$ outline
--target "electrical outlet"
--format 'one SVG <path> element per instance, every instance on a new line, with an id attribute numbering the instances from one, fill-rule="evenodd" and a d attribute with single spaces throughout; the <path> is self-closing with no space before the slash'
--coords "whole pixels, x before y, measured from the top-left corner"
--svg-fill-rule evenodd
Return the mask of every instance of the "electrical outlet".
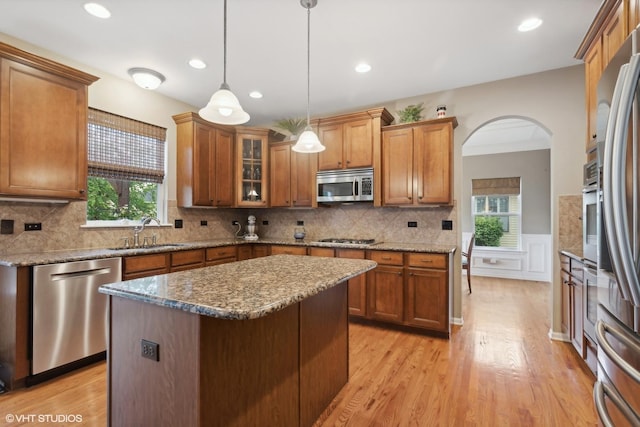
<path id="1" fill-rule="evenodd" d="M 412 228 L 416 228 L 417 226 L 417 222 L 415 221 L 409 221 L 408 223 L 408 227 Z"/>
<path id="2" fill-rule="evenodd" d="M 176 219 L 174 222 L 174 226 L 176 229 L 180 229 L 183 228 L 183 220 L 181 219 Z"/>
<path id="3" fill-rule="evenodd" d="M 262 223 L 262 225 L 269 225 L 269 221 L 267 220 L 263 220 Z"/>
<path id="4" fill-rule="evenodd" d="M 451 220 L 442 220 L 442 230 L 451 230 L 453 229 L 453 225 Z"/>
<path id="5" fill-rule="evenodd" d="M 207 220 L 201 220 L 200 223 L 201 226 L 207 226 L 208 224 Z"/>
<path id="6" fill-rule="evenodd" d="M 159 344 L 143 339 L 141 341 L 141 356 L 155 361 L 159 361 Z"/>
<path id="7" fill-rule="evenodd" d="M 302 220 L 298 220 L 297 222 L 297 226 L 304 226 L 304 221 Z"/>
<path id="8" fill-rule="evenodd" d="M 232 223 L 232 225 L 236 226 L 239 225 L 239 221 L 235 220 L 233 220 Z"/>
<path id="9" fill-rule="evenodd" d="M 24 230 L 27 231 L 38 231 L 42 229 L 41 223 L 25 223 L 24 226 Z"/>
<path id="10" fill-rule="evenodd" d="M 13 234 L 14 232 L 14 220 L 7 219 L 3 219 L 1 220 L 0 221 L 0 234 Z"/>

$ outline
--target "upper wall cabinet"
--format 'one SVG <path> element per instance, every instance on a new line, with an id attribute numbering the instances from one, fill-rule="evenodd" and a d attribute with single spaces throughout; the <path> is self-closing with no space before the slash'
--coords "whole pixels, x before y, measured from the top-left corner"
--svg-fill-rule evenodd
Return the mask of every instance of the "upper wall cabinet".
<path id="1" fill-rule="evenodd" d="M 225 126 L 215 125 L 202 119 L 197 113 L 189 112 L 172 116 L 177 126 L 177 202 L 179 207 L 192 207 L 196 206 L 209 207 L 230 207 L 234 205 L 234 187 L 233 183 L 235 159 L 234 128 Z"/>
<path id="2" fill-rule="evenodd" d="M 270 170 L 270 207 L 317 207 L 315 184 L 317 163 L 317 154 L 297 153 L 291 150 L 293 142 L 282 142 L 271 145 L 269 158 Z"/>
<path id="3" fill-rule="evenodd" d="M 236 127 L 236 207 L 267 207 L 268 199 L 268 129 L 244 127 Z"/>
<path id="4" fill-rule="evenodd" d="M 393 121 L 392 115 L 384 107 L 365 111 L 315 120 L 318 127 L 318 137 L 326 149 L 318 154 L 318 170 L 330 170 L 352 168 L 375 167 L 376 154 L 379 154 L 379 135 L 381 127 L 387 125 Z"/>
<path id="5" fill-rule="evenodd" d="M 458 125 L 455 117 L 390 126 L 383 129 L 382 142 L 382 194 L 384 206 L 452 205 L 453 200 L 452 192 L 453 146 L 453 129 Z"/>
<path id="6" fill-rule="evenodd" d="M 87 87 L 99 78 L 21 50 L 0 42 L 0 195 L 4 196 L 55 199 L 73 199 L 86 200 L 87 172 Z"/>
<path id="7" fill-rule="evenodd" d="M 604 0 L 586 35 L 576 53 L 576 58 L 585 60 L 585 92 L 587 125 L 586 150 L 589 155 L 589 159 L 595 158 L 595 153 L 597 134 L 597 84 L 604 69 L 623 43 L 628 34 L 640 23 L 640 0 Z"/>

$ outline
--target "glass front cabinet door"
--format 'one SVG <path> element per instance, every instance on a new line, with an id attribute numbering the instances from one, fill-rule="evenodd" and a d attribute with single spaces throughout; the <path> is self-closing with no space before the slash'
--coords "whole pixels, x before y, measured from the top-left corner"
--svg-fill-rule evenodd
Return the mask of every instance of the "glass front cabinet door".
<path id="1" fill-rule="evenodd" d="M 268 155 L 268 130 L 251 128 L 238 127 L 237 130 L 237 181 L 237 206 L 242 207 L 266 207 L 268 199 L 268 187 L 267 183 L 268 167 L 267 159 Z"/>

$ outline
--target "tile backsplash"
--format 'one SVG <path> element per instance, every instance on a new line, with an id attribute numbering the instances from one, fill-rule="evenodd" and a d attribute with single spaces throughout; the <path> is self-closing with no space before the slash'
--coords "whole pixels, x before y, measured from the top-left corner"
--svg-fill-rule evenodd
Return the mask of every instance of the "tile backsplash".
<path id="1" fill-rule="evenodd" d="M 186 242 L 234 237 L 237 227 L 232 225 L 233 219 L 240 222 L 243 234 L 248 215 L 256 215 L 259 237 L 288 240 L 293 238 L 293 231 L 298 221 L 304 221 L 307 242 L 329 237 L 352 238 L 372 238 L 378 241 L 413 243 L 423 243 L 456 246 L 456 207 L 412 208 L 374 208 L 371 204 L 335 205 L 313 209 L 233 209 L 179 208 L 173 200 L 168 207 L 168 225 L 158 228 L 153 225 L 144 230 L 140 237 L 156 234 L 158 242 Z M 14 234 L 0 234 L 0 255 L 58 250 L 113 247 L 121 246 L 125 237 L 131 237 L 133 233 L 131 225 L 118 228 L 85 228 L 86 202 L 73 202 L 62 204 L 0 202 L 0 219 L 14 220 Z M 42 223 L 42 231 L 24 231 L 24 223 Z M 452 220 L 455 230 L 442 231 L 442 220 Z M 183 228 L 174 228 L 175 219 L 183 220 Z M 408 222 L 416 222 L 418 227 L 408 227 Z M 206 226 L 201 226 L 201 221 L 206 221 Z"/>
<path id="2" fill-rule="evenodd" d="M 559 232 L 558 237 L 559 245 L 559 249 L 566 250 L 579 254 L 582 254 L 582 239 L 583 235 L 582 214 L 582 195 L 564 195 L 559 197 L 558 209 L 559 215 Z"/>

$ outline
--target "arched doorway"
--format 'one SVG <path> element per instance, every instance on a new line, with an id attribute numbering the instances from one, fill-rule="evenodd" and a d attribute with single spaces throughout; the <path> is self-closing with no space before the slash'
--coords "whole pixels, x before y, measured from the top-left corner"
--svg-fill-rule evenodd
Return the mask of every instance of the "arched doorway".
<path id="1" fill-rule="evenodd" d="M 543 281 L 552 281 L 552 235 L 550 165 L 551 132 L 540 123 L 528 117 L 514 116 L 503 116 L 487 121 L 472 132 L 462 146 L 462 191 L 461 210 L 462 248 L 466 246 L 480 219 L 489 218 L 502 223 L 503 233 L 498 240 L 484 245 L 482 241 L 475 247 L 471 262 L 472 275 Z M 518 189 L 491 188 L 510 178 L 517 183 Z M 478 189 L 486 184 L 489 188 Z"/>

